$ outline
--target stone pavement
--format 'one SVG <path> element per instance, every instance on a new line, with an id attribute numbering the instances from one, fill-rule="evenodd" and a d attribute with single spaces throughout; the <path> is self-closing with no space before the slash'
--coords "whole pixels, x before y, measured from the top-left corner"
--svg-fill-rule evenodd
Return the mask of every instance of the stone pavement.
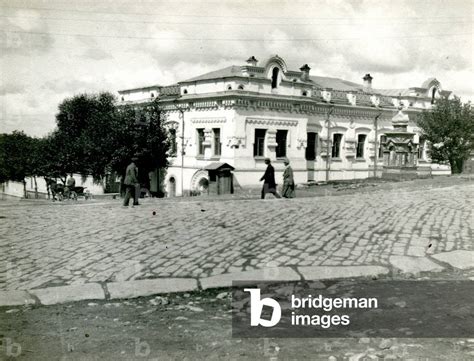
<path id="1" fill-rule="evenodd" d="M 376 190 L 352 195 L 286 199 L 209 201 L 203 200 L 176 201 L 144 200 L 139 208 L 122 208 L 119 201 L 73 202 L 54 203 L 40 202 L 0 202 L 0 304 L 8 304 L 8 298 L 23 299 L 32 302 L 52 303 L 78 299 L 139 296 L 138 285 L 149 295 L 155 288 L 164 291 L 229 286 L 234 279 L 311 279 L 404 272 L 415 274 L 424 271 L 439 271 L 445 269 L 469 269 L 474 267 L 473 226 L 473 205 L 474 183 L 470 181 L 445 188 Z M 5 294 L 5 291 L 31 290 L 29 294 L 22 292 Z M 50 292 L 57 293 L 51 302 Z"/>

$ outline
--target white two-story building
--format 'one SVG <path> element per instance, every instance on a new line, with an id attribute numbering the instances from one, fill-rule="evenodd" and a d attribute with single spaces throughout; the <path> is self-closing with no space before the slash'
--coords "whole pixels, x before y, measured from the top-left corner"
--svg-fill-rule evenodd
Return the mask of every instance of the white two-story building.
<path id="1" fill-rule="evenodd" d="M 301 183 L 364 178 L 381 175 L 382 165 L 380 144 L 384 136 L 384 132 L 392 129 L 391 120 L 401 106 L 410 119 L 408 130 L 419 133 L 414 122 L 416 115 L 424 109 L 430 109 L 436 98 L 451 95 L 450 91 L 442 90 L 440 83 L 434 78 L 429 79 L 419 86 L 405 89 L 377 89 L 372 87 L 372 76 L 365 74 L 362 85 L 336 78 L 312 76 L 308 65 L 304 65 L 298 70 L 290 70 L 280 56 L 274 56 L 260 65 L 253 56 L 244 65 L 234 65 L 168 86 L 155 86 L 119 91 L 120 101 L 124 104 L 131 103 L 142 104 L 158 98 L 167 114 L 167 125 L 176 148 L 165 177 L 163 187 L 168 196 L 177 196 L 206 190 L 209 183 L 209 172 L 206 168 L 214 168 L 225 163 L 233 167 L 233 188 L 260 185 L 259 180 L 265 169 L 264 158 L 269 157 L 275 167 L 277 183 L 282 183 L 283 159 L 288 157 L 293 168 L 296 182 Z M 449 172 L 449 168 L 431 163 L 427 157 L 425 141 L 417 135 L 414 140 L 418 145 L 418 165 L 431 168 L 433 174 Z"/>

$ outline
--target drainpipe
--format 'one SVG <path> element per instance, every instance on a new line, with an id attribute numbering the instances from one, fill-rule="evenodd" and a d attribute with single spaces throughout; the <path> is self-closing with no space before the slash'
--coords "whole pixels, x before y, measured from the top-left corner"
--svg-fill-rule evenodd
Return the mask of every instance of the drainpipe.
<path id="1" fill-rule="evenodd" d="M 375 144 L 374 171 L 374 178 L 378 177 L 377 176 L 377 172 L 378 152 L 378 120 L 381 115 L 382 115 L 382 111 L 380 108 L 377 114 L 374 119 L 375 137 Z"/>
<path id="2" fill-rule="evenodd" d="M 334 105 L 330 104 L 327 110 L 326 116 L 327 128 L 327 139 L 326 160 L 326 182 L 330 181 L 329 180 L 330 166 L 330 156 L 331 158 L 330 151 L 330 116 L 332 113 L 334 109 Z"/>

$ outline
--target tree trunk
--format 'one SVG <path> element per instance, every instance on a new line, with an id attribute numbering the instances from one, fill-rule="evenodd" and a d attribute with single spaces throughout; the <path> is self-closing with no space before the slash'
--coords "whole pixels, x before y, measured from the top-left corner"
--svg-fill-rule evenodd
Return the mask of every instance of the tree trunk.
<path id="1" fill-rule="evenodd" d="M 464 159 L 460 158 L 455 158 L 457 159 L 450 159 L 449 163 L 450 163 L 451 170 L 451 174 L 459 174 L 462 172 L 463 168 Z"/>
<path id="2" fill-rule="evenodd" d="M 27 196 L 26 183 L 26 180 L 24 179 L 23 179 L 22 183 L 23 182 L 24 197 L 26 200 Z"/>
<path id="3" fill-rule="evenodd" d="M 34 176 L 33 179 L 34 179 L 35 191 L 35 199 L 38 199 L 39 198 L 38 193 L 38 189 L 36 176 Z"/>

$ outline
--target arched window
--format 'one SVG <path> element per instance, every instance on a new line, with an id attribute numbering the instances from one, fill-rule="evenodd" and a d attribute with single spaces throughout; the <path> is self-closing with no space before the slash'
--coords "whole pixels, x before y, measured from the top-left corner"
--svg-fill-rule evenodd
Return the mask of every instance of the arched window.
<path id="1" fill-rule="evenodd" d="M 244 90 L 244 86 L 243 85 L 239 85 L 238 88 L 240 90 Z"/>
<path id="2" fill-rule="evenodd" d="M 278 79 L 279 69 L 278 67 L 274 67 L 272 71 L 272 89 L 277 88 L 278 83 Z"/>
<path id="3" fill-rule="evenodd" d="M 434 104 L 435 100 L 436 90 L 438 90 L 434 87 L 432 90 L 432 93 L 431 104 Z"/>
<path id="4" fill-rule="evenodd" d="M 307 96 L 307 91 L 302 91 L 302 96 Z"/>
<path id="5" fill-rule="evenodd" d="M 188 94 L 188 93 L 187 89 L 184 89 L 183 92 L 183 94 Z"/>
<path id="6" fill-rule="evenodd" d="M 230 85 L 228 85 L 227 88 L 227 90 L 232 90 L 232 86 Z"/>

